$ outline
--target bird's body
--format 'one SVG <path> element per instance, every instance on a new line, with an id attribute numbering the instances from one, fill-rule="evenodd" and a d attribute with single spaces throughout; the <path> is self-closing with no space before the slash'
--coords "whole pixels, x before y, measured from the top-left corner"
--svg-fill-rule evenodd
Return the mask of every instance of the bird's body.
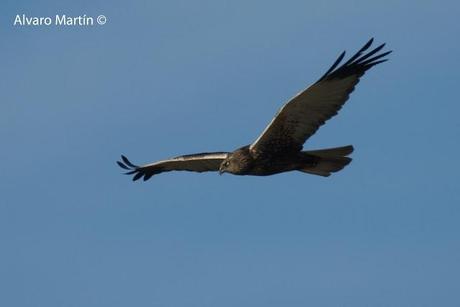
<path id="1" fill-rule="evenodd" d="M 254 157 L 249 150 L 249 144 L 232 152 L 226 160 L 230 164 L 224 169 L 220 170 L 221 173 L 226 172 L 238 175 L 243 175 L 266 176 L 289 171 L 299 170 L 306 167 L 313 167 L 317 161 L 316 157 L 303 152 L 291 152 L 284 154 L 280 154 L 265 156 L 260 156 Z"/>
<path id="2" fill-rule="evenodd" d="M 304 142 L 317 131 L 319 127 L 336 114 L 347 100 L 362 76 L 369 69 L 375 65 L 385 61 L 384 57 L 392 51 L 377 54 L 384 47 L 384 43 L 368 53 L 363 54 L 372 44 L 373 38 L 358 51 L 358 52 L 342 65 L 338 67 L 346 52 L 343 52 L 327 72 L 315 83 L 291 99 L 280 110 L 258 138 L 251 144 L 240 148 L 232 152 L 216 152 L 195 154 L 182 156 L 141 166 L 134 165 L 126 157 L 122 156 L 122 161 L 117 161 L 119 166 L 129 171 L 126 173 L 134 175 L 133 180 L 142 179 L 146 180 L 159 173 L 171 171 L 192 171 L 196 172 L 215 171 L 240 175 L 266 176 L 289 171 L 298 171 L 327 177 L 333 172 L 339 171 L 351 162 L 351 158 L 347 157 L 354 150 L 352 145 L 319 150 L 302 151 Z"/>

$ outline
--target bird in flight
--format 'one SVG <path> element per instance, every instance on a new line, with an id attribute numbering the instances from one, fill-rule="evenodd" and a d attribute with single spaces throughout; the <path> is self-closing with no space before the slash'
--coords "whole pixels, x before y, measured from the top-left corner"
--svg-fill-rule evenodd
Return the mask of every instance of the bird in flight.
<path id="1" fill-rule="evenodd" d="M 374 49 L 368 51 L 374 40 L 370 39 L 359 51 L 344 63 L 340 65 L 345 56 L 344 50 L 334 63 L 319 80 L 304 90 L 284 104 L 262 133 L 252 144 L 244 146 L 232 152 L 210 152 L 185 155 L 140 166 L 134 165 L 123 154 L 117 164 L 122 168 L 127 170 L 126 174 L 133 175 L 133 182 L 141 178 L 145 181 L 158 174 L 171 171 L 185 171 L 202 172 L 213 171 L 238 175 L 266 176 L 289 171 L 297 171 L 326 177 L 342 169 L 351 162 L 352 145 L 326 149 L 302 151 L 303 145 L 327 120 L 336 115 L 347 100 L 364 73 L 372 67 L 388 60 L 384 58 L 392 51 L 380 53 L 385 44 L 380 45 Z"/>

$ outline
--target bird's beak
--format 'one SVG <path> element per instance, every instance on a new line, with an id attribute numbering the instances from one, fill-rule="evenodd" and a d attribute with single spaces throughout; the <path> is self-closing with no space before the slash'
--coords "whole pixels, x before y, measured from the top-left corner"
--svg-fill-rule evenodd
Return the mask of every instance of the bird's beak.
<path id="1" fill-rule="evenodd" d="M 221 166 L 219 169 L 219 175 L 221 175 L 225 172 Z"/>

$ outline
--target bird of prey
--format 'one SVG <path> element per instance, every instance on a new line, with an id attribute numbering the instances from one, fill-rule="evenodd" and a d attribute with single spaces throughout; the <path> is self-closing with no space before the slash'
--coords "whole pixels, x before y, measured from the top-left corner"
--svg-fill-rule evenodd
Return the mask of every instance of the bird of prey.
<path id="1" fill-rule="evenodd" d="M 145 181 L 158 174 L 171 171 L 187 171 L 200 172 L 213 171 L 238 175 L 266 176 L 289 171 L 297 171 L 326 177 L 342 169 L 352 161 L 349 157 L 353 150 L 353 145 L 326 149 L 302 151 L 303 143 L 310 137 L 329 119 L 337 114 L 365 72 L 375 65 L 387 61 L 384 57 L 391 53 L 391 51 L 380 53 L 385 44 L 379 46 L 372 50 L 368 51 L 374 40 L 370 39 L 360 50 L 344 63 L 340 65 L 345 55 L 344 50 L 333 64 L 320 79 L 284 104 L 262 133 L 252 144 L 244 146 L 232 152 L 208 152 L 181 156 L 140 166 L 132 164 L 125 156 L 121 155 L 122 161 L 116 161 L 120 167 L 127 170 L 126 174 L 133 175 L 133 182 L 141 178 Z"/>

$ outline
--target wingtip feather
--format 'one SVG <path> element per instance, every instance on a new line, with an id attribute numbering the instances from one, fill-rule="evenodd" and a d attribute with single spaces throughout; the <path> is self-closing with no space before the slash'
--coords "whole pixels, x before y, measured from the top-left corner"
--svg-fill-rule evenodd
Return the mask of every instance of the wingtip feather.
<path id="1" fill-rule="evenodd" d="M 359 53 L 364 51 L 368 49 L 372 44 L 374 40 L 374 39 L 372 36 L 367 43 L 357 52 Z"/>
<path id="2" fill-rule="evenodd" d="M 130 170 L 131 169 L 126 166 L 126 165 L 119 161 L 117 161 L 115 162 L 119 165 L 118 166 L 126 170 Z"/>
<path id="3" fill-rule="evenodd" d="M 132 164 L 134 163 L 131 163 L 127 157 L 123 155 L 121 155 L 121 157 L 124 163 L 129 166 L 133 168 L 137 168 L 139 166 Z"/>
<path id="4" fill-rule="evenodd" d="M 145 181 L 149 180 L 153 175 L 153 173 L 146 173 L 143 179 Z"/>
<path id="5" fill-rule="evenodd" d="M 138 172 L 132 179 L 132 181 L 136 181 L 141 178 L 144 174 L 142 172 Z"/>

